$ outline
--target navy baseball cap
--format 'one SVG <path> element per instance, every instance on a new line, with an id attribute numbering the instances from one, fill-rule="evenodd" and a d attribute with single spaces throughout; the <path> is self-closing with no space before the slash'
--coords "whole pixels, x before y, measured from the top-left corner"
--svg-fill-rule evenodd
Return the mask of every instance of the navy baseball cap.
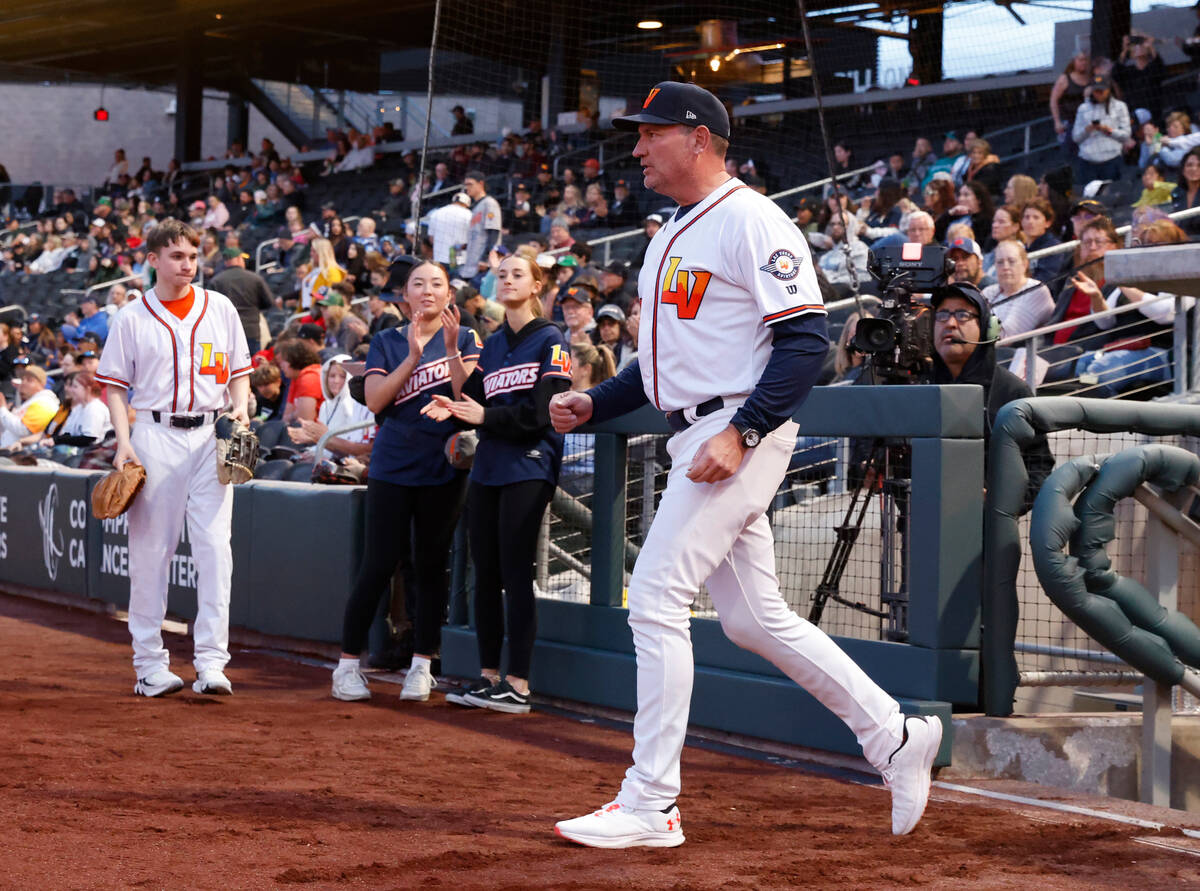
<path id="1" fill-rule="evenodd" d="M 714 134 L 725 139 L 730 138 L 730 123 L 728 113 L 719 99 L 710 92 L 695 84 L 667 81 L 658 83 L 647 94 L 639 113 L 612 118 L 613 127 L 622 130 L 636 130 L 640 124 L 657 124 L 662 125 L 681 124 L 692 127 L 705 126 Z"/>

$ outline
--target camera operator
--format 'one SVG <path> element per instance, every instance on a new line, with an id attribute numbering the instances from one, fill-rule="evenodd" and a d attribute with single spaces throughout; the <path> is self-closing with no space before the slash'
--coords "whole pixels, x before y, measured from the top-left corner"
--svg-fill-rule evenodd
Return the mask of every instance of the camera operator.
<path id="1" fill-rule="evenodd" d="M 983 387 L 986 418 L 984 431 L 985 467 L 992 428 L 1000 408 L 1009 402 L 1033 396 L 1026 383 L 996 363 L 994 340 L 984 334 L 990 329 L 991 312 L 987 302 L 977 288 L 965 283 L 957 283 L 935 290 L 932 301 L 934 310 L 934 346 L 932 384 L 976 384 Z M 1030 487 L 1027 491 L 1027 507 L 1053 467 L 1054 461 L 1044 434 L 1040 435 L 1022 452 L 1030 479 Z"/>

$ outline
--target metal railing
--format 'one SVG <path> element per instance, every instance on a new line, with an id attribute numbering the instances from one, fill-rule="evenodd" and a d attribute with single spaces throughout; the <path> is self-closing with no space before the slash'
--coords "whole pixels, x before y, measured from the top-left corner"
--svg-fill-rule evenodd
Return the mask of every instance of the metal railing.
<path id="1" fill-rule="evenodd" d="M 1070 240 L 1056 245 L 1034 251 L 1028 253 L 1028 258 L 1031 260 L 1073 251 L 1079 244 L 1078 240 Z M 1200 216 L 1200 206 L 1171 213 L 1167 215 L 1172 221 L 1177 222 Z M 1123 236 L 1128 234 L 1132 230 L 1132 225 L 1124 225 L 1115 230 L 1117 234 Z"/>
<path id="2" fill-rule="evenodd" d="M 343 434 L 375 426 L 375 421 L 371 419 L 334 429 L 327 429 L 314 446 L 314 453 L 317 461 L 322 460 L 322 456 L 326 445 L 329 439 L 340 436 Z"/>

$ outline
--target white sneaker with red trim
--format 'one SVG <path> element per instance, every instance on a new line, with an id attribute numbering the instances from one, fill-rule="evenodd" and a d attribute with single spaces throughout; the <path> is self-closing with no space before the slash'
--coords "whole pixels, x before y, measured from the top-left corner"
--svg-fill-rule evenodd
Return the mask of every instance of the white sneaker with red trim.
<path id="1" fill-rule="evenodd" d="M 582 845 L 601 848 L 624 848 L 636 846 L 674 847 L 685 843 L 679 809 L 674 805 L 666 812 L 630 808 L 615 801 L 588 815 L 558 822 L 555 827 L 556 835 Z"/>

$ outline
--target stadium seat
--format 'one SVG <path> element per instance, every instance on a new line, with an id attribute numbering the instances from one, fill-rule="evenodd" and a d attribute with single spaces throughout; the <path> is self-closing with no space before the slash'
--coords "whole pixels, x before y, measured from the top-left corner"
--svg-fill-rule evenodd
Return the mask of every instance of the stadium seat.
<path id="1" fill-rule="evenodd" d="M 276 459 L 262 462 L 255 468 L 254 479 L 269 480 L 281 480 L 285 479 L 292 466 L 292 462 L 285 459 Z"/>

